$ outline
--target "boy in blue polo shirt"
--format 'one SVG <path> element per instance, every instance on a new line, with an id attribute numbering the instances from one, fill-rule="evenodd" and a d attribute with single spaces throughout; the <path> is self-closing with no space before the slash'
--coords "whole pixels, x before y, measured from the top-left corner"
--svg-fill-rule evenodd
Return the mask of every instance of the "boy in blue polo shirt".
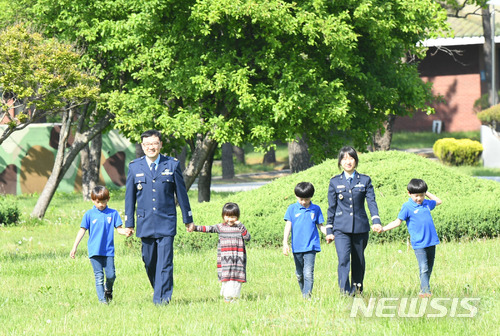
<path id="1" fill-rule="evenodd" d="M 113 285 L 116 278 L 115 274 L 114 255 L 114 228 L 117 228 L 118 233 L 126 235 L 126 230 L 122 228 L 122 221 L 119 214 L 116 210 L 112 209 L 107 206 L 110 197 L 108 189 L 103 186 L 96 186 L 91 193 L 91 197 L 94 207 L 86 212 L 83 217 L 74 245 L 70 253 L 70 257 L 74 259 L 76 254 L 77 248 L 87 230 L 89 231 L 88 248 L 88 254 L 94 272 L 95 278 L 96 289 L 99 302 L 106 304 L 112 300 Z M 104 272 L 106 276 L 106 280 L 104 285 Z"/>
<path id="2" fill-rule="evenodd" d="M 397 219 L 377 231 L 379 233 L 393 229 L 397 227 L 404 221 L 406 221 L 412 247 L 415 253 L 419 265 L 420 275 L 420 290 L 419 297 L 423 298 L 432 296 L 429 283 L 434 263 L 436 245 L 440 243 L 437 234 L 430 211 L 443 202 L 439 198 L 427 191 L 427 184 L 422 179 L 412 179 L 407 186 L 408 193 L 410 198 L 402 207 Z"/>
<path id="3" fill-rule="evenodd" d="M 297 184 L 294 191 L 297 199 L 296 203 L 290 205 L 287 210 L 284 219 L 286 223 L 284 231 L 283 246 L 283 254 L 288 256 L 289 252 L 288 238 L 291 231 L 292 235 L 291 241 L 294 259 L 296 267 L 296 275 L 303 297 L 307 299 L 310 298 L 312 292 L 314 279 L 314 266 L 316 253 L 321 251 L 320 246 L 320 240 L 317 226 L 326 236 L 326 227 L 323 226 L 324 221 L 321 208 L 310 201 L 314 194 L 314 186 L 308 182 L 302 182 Z"/>

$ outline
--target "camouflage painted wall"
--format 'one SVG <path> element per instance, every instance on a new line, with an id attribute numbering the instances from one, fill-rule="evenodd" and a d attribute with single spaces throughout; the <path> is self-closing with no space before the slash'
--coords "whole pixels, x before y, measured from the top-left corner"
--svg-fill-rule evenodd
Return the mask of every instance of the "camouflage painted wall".
<path id="1" fill-rule="evenodd" d="M 40 193 L 49 177 L 52 169 L 57 150 L 60 126 L 56 124 L 34 124 L 22 130 L 15 132 L 1 145 L 0 154 L 0 194 Z M 109 188 L 118 188 L 124 186 L 129 162 L 135 158 L 135 146 L 114 130 L 103 136 L 100 176 L 100 183 L 105 185 Z M 75 160 L 56 191 L 65 192 L 81 191 L 81 180 L 82 174 L 80 162 L 80 155 Z M 7 126 L 0 125 L 0 132 Z M 74 139 L 69 138 L 69 145 Z"/>

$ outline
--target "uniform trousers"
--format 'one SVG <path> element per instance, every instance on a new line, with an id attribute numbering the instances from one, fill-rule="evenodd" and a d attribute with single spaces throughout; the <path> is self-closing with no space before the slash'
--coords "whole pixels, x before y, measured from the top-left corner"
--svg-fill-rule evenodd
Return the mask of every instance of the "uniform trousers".
<path id="1" fill-rule="evenodd" d="M 150 283 L 154 290 L 153 301 L 156 304 L 167 304 L 170 302 L 173 290 L 173 248 L 174 236 L 164 236 L 166 237 L 154 238 L 141 238 L 142 242 L 142 257 Z"/>
<path id="2" fill-rule="evenodd" d="M 346 233 L 336 230 L 334 231 L 335 239 L 335 245 L 338 258 L 338 284 L 342 293 L 347 294 L 354 295 L 356 291 L 362 292 L 365 269 L 365 264 L 364 251 L 367 245 L 369 234 L 368 232 L 356 234 L 354 233 Z M 351 272 L 351 281 L 349 278 L 349 272 Z"/>

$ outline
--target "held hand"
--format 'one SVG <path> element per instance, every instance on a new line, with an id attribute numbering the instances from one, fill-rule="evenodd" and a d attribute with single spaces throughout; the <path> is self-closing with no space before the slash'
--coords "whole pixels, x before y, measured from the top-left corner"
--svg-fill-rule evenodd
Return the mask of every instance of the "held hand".
<path id="1" fill-rule="evenodd" d="M 124 233 L 126 237 L 129 237 L 133 235 L 134 231 L 134 229 L 130 227 L 127 227 L 124 229 Z"/>
<path id="2" fill-rule="evenodd" d="M 372 224 L 372 229 L 374 232 L 381 233 L 383 232 L 383 228 L 381 224 L 374 224 L 373 226 Z"/>
<path id="3" fill-rule="evenodd" d="M 119 227 L 118 229 L 117 227 L 117 231 L 120 235 L 124 235 L 127 236 L 127 230 L 124 228 Z"/>
<path id="4" fill-rule="evenodd" d="M 195 228 L 195 227 L 194 223 L 187 223 L 189 224 L 185 224 L 187 232 L 193 232 Z"/>
<path id="5" fill-rule="evenodd" d="M 334 235 L 332 234 L 328 235 L 327 235 L 325 239 L 326 239 L 327 244 L 329 244 L 334 241 Z"/>

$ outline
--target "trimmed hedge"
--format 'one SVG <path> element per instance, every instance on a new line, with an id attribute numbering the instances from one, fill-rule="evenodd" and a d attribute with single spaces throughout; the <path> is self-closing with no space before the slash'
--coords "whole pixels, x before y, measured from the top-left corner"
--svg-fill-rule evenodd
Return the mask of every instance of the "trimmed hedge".
<path id="1" fill-rule="evenodd" d="M 481 143 L 477 141 L 466 139 L 443 138 L 436 141 L 433 147 L 433 151 L 437 158 L 442 162 L 449 165 L 453 165 L 457 166 L 462 165 L 475 165 L 479 164 L 482 152 L 483 152 L 483 147 Z"/>
<path id="2" fill-rule="evenodd" d="M 500 104 L 498 104 L 482 111 L 477 114 L 478 119 L 482 122 L 481 123 L 485 125 L 489 125 L 496 129 L 498 127 L 500 127 Z"/>
<path id="3" fill-rule="evenodd" d="M 420 178 L 426 180 L 430 191 L 442 199 L 444 203 L 437 207 L 432 213 L 440 240 L 453 240 L 465 237 L 497 237 L 500 231 L 500 184 L 494 181 L 478 179 L 461 174 L 437 162 L 413 154 L 395 151 L 360 154 L 359 172 L 370 176 L 374 186 L 381 219 L 384 224 L 396 219 L 403 203 L 408 200 L 406 187 L 411 178 Z M 196 225 L 215 225 L 221 221 L 221 210 L 224 203 L 229 201 L 238 203 L 241 210 L 241 220 L 247 227 L 252 236 L 249 246 L 282 246 L 284 223 L 283 217 L 289 204 L 296 202 L 293 190 L 297 182 L 308 181 L 314 184 L 316 191 L 312 201 L 320 206 L 326 219 L 328 203 L 327 195 L 330 178 L 339 173 L 336 160 L 329 160 L 302 172 L 278 179 L 258 189 L 238 193 L 216 202 L 191 204 Z M 195 233 L 187 233 L 179 217 L 178 235 L 176 241 L 177 247 L 192 248 L 215 248 L 217 241 L 217 234 Z M 403 224 L 398 228 L 382 234 L 370 233 L 370 240 L 379 242 L 396 240 L 406 242 L 408 236 L 407 225 Z"/>

